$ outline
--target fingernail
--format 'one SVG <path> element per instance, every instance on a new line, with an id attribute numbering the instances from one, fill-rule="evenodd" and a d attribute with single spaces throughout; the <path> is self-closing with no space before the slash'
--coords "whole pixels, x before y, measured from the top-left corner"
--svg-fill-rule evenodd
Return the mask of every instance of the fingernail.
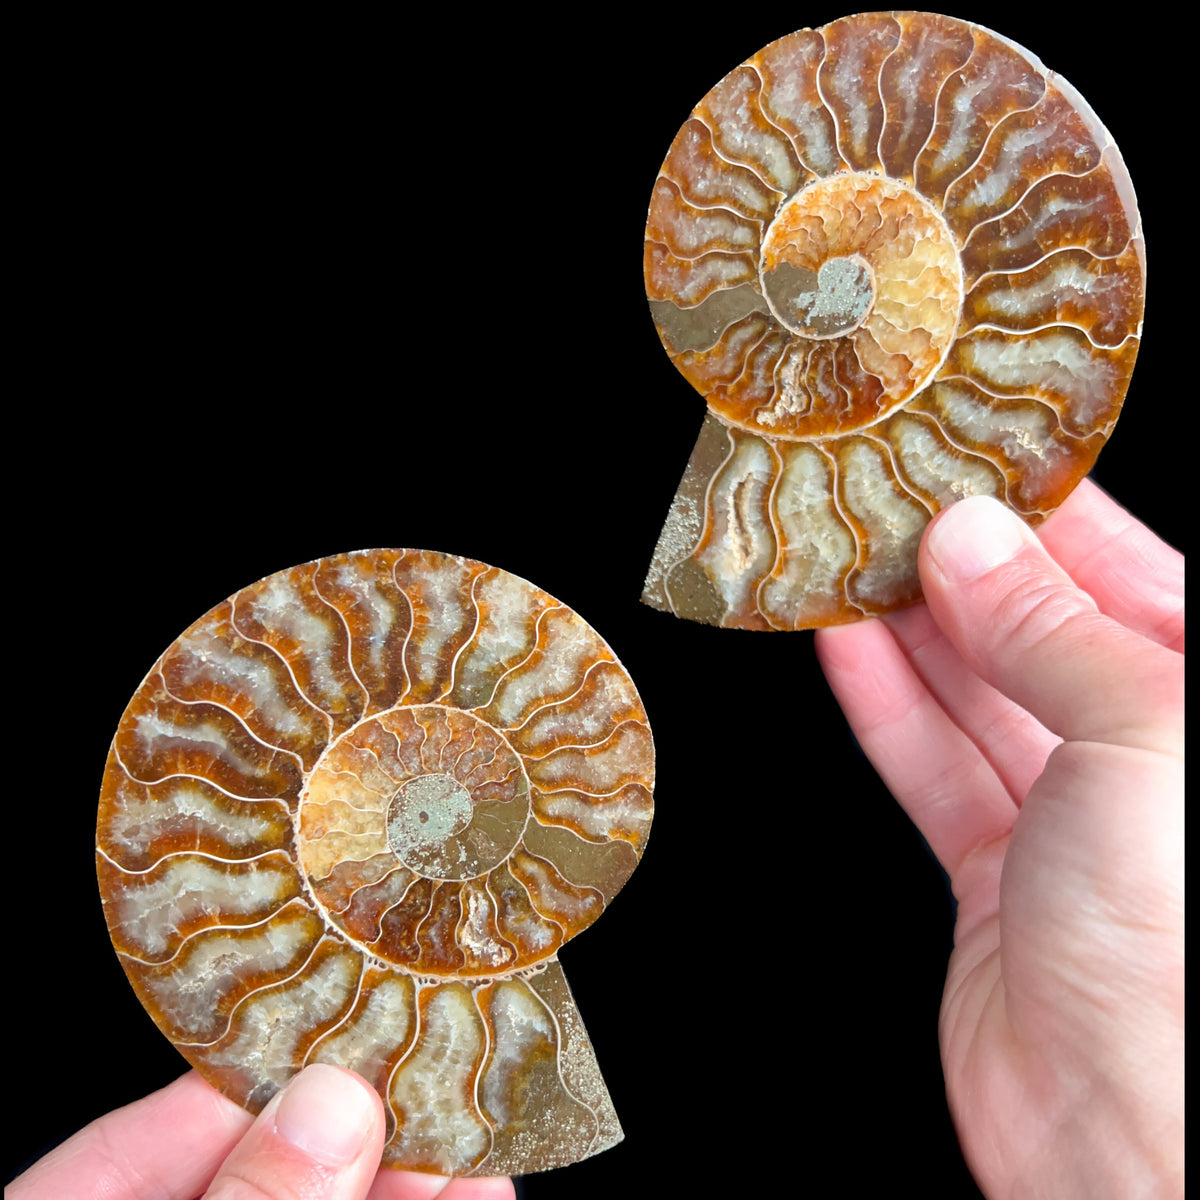
<path id="1" fill-rule="evenodd" d="M 310 1157 L 329 1165 L 343 1164 L 352 1160 L 362 1147 L 371 1125 L 374 1105 L 364 1086 L 342 1070 L 323 1064 L 308 1067 L 288 1084 L 275 1114 L 275 1127 L 279 1134 Z"/>
<path id="2" fill-rule="evenodd" d="M 1011 559 L 1024 547 L 1036 541 L 1034 535 L 1022 521 L 996 500 L 985 496 L 975 496 L 960 501 L 947 510 L 931 528 L 926 549 L 944 576 L 952 582 L 963 583 L 973 580 Z"/>

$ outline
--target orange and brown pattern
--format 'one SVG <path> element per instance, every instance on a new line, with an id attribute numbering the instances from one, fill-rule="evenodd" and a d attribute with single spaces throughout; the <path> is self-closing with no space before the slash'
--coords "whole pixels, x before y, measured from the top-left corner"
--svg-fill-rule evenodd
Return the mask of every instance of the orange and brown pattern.
<path id="1" fill-rule="evenodd" d="M 615 1144 L 621 1131 L 555 952 L 595 919 L 635 869 L 651 826 L 654 749 L 646 714 L 631 680 L 606 643 L 576 613 L 520 578 L 475 561 L 420 550 L 379 550 L 335 556 L 278 573 L 241 591 L 195 622 L 156 663 L 125 710 L 110 751 L 99 805 L 97 871 L 112 940 L 132 985 L 154 1020 L 192 1065 L 225 1094 L 255 1112 L 306 1062 L 332 1062 L 360 1072 L 379 1089 L 389 1118 L 385 1164 L 447 1174 L 514 1174 L 566 1165 Z"/>
<path id="2" fill-rule="evenodd" d="M 961 20 L 924 13 L 867 13 L 780 38 L 729 74 L 701 100 L 670 146 L 653 190 L 645 238 L 645 280 L 656 328 L 671 359 L 709 405 L 705 424 L 659 540 L 642 599 L 692 620 L 748 629 L 798 629 L 847 622 L 900 607 L 920 598 L 915 555 L 923 527 L 942 507 L 969 494 L 993 494 L 1035 525 L 1057 507 L 1090 468 L 1118 418 L 1140 341 L 1146 264 L 1134 193 L 1119 152 L 1096 115 L 1067 82 L 1006 38 Z"/>

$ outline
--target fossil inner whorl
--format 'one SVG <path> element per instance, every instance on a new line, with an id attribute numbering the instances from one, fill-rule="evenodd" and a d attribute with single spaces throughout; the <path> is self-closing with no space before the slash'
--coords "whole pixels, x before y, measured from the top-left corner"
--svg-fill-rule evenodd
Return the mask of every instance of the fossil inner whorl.
<path id="1" fill-rule="evenodd" d="M 740 424 L 767 425 L 777 437 L 821 436 L 834 427 L 841 433 L 875 420 L 928 384 L 950 348 L 962 305 L 962 277 L 954 240 L 938 211 L 909 187 L 882 177 L 855 171 L 812 182 L 783 204 L 765 231 L 758 272 L 763 296 L 779 323 L 801 337 L 784 353 L 774 405 L 747 415 L 739 405 L 713 407 Z M 846 338 L 861 368 L 859 384 L 829 403 L 802 386 L 814 348 L 809 340 Z"/>
<path id="2" fill-rule="evenodd" d="M 837 337 L 852 332 L 863 324 L 870 311 L 875 292 L 874 277 L 869 264 L 858 255 L 827 258 L 816 271 L 779 260 L 770 272 L 764 268 L 762 280 L 764 294 L 773 312 L 784 325 L 798 333 L 815 338 Z"/>
<path id="3" fill-rule="evenodd" d="M 388 842 L 399 859 L 406 862 L 415 860 L 434 874 L 449 878 L 468 877 L 456 863 L 442 863 L 441 842 L 445 839 L 457 838 L 470 824 L 472 813 L 471 797 L 467 789 L 450 775 L 438 773 L 413 778 L 397 790 L 387 810 Z"/>
<path id="4" fill-rule="evenodd" d="M 358 724 L 329 747 L 316 766 L 298 807 L 296 839 L 302 865 L 311 883 L 326 878 L 338 860 L 348 856 L 365 858 L 392 853 L 397 867 L 412 877 L 461 881 L 481 876 L 503 861 L 520 841 L 529 813 L 529 780 L 515 752 L 500 733 L 470 714 L 434 705 L 400 707 Z M 444 769 L 430 771 L 422 761 L 422 748 L 428 743 L 437 746 Z M 329 917 L 353 938 L 354 933 L 332 912 Z"/>

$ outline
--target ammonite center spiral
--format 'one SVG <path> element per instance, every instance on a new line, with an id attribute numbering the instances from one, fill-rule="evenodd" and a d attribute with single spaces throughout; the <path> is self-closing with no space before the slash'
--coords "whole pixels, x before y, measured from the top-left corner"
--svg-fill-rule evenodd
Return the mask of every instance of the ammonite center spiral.
<path id="1" fill-rule="evenodd" d="M 769 428 L 775 436 L 805 437 L 840 432 L 874 421 L 928 383 L 950 347 L 962 304 L 961 274 L 952 236 L 938 212 L 912 189 L 884 178 L 858 173 L 846 173 L 813 182 L 782 204 L 764 233 L 759 272 L 764 297 L 779 323 L 800 336 L 781 357 L 773 406 L 747 413 L 723 391 L 712 406 L 734 422 Z M 815 342 L 836 338 L 848 339 L 844 362 L 857 362 L 856 386 L 840 394 L 815 393 L 805 385 Z M 921 322 L 911 320 L 913 293 L 920 294 Z"/>
<path id="2" fill-rule="evenodd" d="M 470 791 L 451 775 L 437 772 L 411 779 L 397 790 L 387 810 L 387 831 L 389 844 L 399 861 L 443 878 L 465 878 L 481 873 L 482 863 L 477 859 L 467 860 L 461 836 L 471 825 L 473 808 Z M 490 867 L 504 855 L 498 853 L 485 864 Z"/>
<path id="3" fill-rule="evenodd" d="M 874 272 L 868 262 L 855 254 L 844 257 L 826 257 L 816 269 L 792 266 L 788 261 L 777 261 L 769 271 L 764 265 L 762 277 L 763 290 L 772 311 L 783 325 L 813 339 L 846 335 L 858 329 L 870 313 L 875 294 Z"/>
<path id="4" fill-rule="evenodd" d="M 402 707 L 361 723 L 331 746 L 318 763 L 300 800 L 298 840 L 301 859 L 312 878 L 325 878 L 331 860 L 352 853 L 370 856 L 392 852 L 400 866 L 431 878 L 461 881 L 485 874 L 508 856 L 522 836 L 529 813 L 529 781 L 515 752 L 500 733 L 468 713 L 434 706 Z M 428 770 L 421 750 L 431 739 L 438 748 L 438 770 Z M 331 829 L 329 815 L 337 814 L 337 825 Z"/>
<path id="5" fill-rule="evenodd" d="M 123 715 L 106 767 L 97 832 L 98 875 L 112 939 L 132 985 L 160 1028 L 215 1087 L 255 1112 L 307 1062 L 329 1062 L 356 1070 L 378 1087 L 390 1119 L 384 1163 L 450 1174 L 524 1173 L 573 1162 L 619 1141 L 619 1126 L 556 956 L 559 947 L 597 918 L 637 864 L 652 815 L 653 744 L 637 690 L 606 644 L 575 613 L 525 581 L 475 561 L 419 551 L 378 550 L 307 563 L 244 589 L 193 624 L 156 663 Z"/>
<path id="6" fill-rule="evenodd" d="M 1027 51 L 979 26 L 934 13 L 865 13 L 780 38 L 735 69 L 702 98 L 672 142 L 654 185 L 645 234 L 644 273 L 654 323 L 672 362 L 708 403 L 705 424 L 657 545 L 642 599 L 693 620 L 749 629 L 800 629 L 855 620 L 918 600 L 917 549 L 924 526 L 942 507 L 970 494 L 995 495 L 1035 525 L 1056 508 L 1093 463 L 1119 414 L 1140 341 L 1145 257 L 1133 191 L 1118 150 L 1084 99 Z"/>

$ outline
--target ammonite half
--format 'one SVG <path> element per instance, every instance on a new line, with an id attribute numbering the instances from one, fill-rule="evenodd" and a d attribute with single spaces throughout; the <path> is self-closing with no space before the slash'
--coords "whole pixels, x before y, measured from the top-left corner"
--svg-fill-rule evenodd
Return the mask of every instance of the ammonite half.
<path id="1" fill-rule="evenodd" d="M 1133 191 L 1119 152 L 1095 114 L 1071 86 L 1014 43 L 977 25 L 929 13 L 862 14 L 780 38 L 728 75 L 701 100 L 672 143 L 653 190 L 645 241 L 645 278 L 656 328 L 673 362 L 707 401 L 708 415 L 655 552 L 643 600 L 691 619 L 747 629 L 795 629 L 840 623 L 901 607 L 920 597 L 915 551 L 930 516 L 962 496 L 983 493 L 1001 498 L 1033 524 L 1048 516 L 1089 469 L 1117 419 L 1138 349 L 1144 298 L 1144 250 Z"/>
<path id="2" fill-rule="evenodd" d="M 575 1162 L 620 1140 L 620 1127 L 555 952 L 596 918 L 636 866 L 651 824 L 654 751 L 646 715 L 633 683 L 604 641 L 575 613 L 526 581 L 476 561 L 413 550 L 376 550 L 324 559 L 275 574 L 235 594 L 192 625 L 155 664 L 127 707 L 111 747 L 98 811 L 98 875 L 111 937 L 134 989 L 160 1028 L 214 1086 L 255 1112 L 306 1062 L 351 1067 L 377 1086 L 389 1115 L 385 1164 L 452 1174 L 520 1174 Z"/>

